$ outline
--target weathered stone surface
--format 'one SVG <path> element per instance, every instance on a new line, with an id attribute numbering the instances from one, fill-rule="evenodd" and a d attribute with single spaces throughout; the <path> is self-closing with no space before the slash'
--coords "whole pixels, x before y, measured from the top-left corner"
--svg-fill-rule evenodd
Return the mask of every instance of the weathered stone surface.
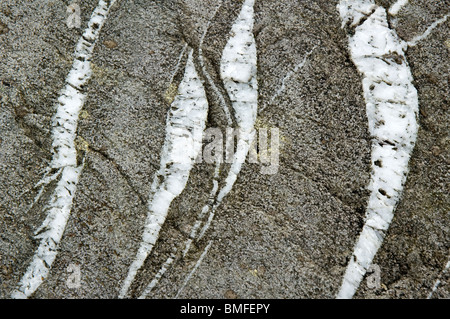
<path id="1" fill-rule="evenodd" d="M 183 259 L 179 253 L 199 212 L 207 201 L 213 181 L 214 165 L 204 163 L 195 165 L 185 190 L 173 202 L 157 243 L 132 286 L 130 297 L 138 297 L 175 248 L 179 256 L 148 297 L 174 298 L 206 246 L 212 241 L 208 254 L 178 297 L 191 298 L 334 298 L 340 286 L 347 263 L 362 227 L 369 194 L 366 189 L 370 176 L 370 139 L 360 76 L 349 56 L 347 35 L 341 24 L 335 1 L 280 1 L 256 0 L 254 33 L 258 54 L 258 74 L 259 96 L 257 127 L 278 127 L 281 135 L 280 167 L 276 175 L 261 175 L 259 164 L 245 164 L 236 183 L 217 211 L 211 228 Z M 49 276 L 32 297 L 39 298 L 116 298 L 138 249 L 147 215 L 147 204 L 154 175 L 159 168 L 161 149 L 164 141 L 167 112 L 183 73 L 187 52 L 181 56 L 181 68 L 176 66 L 185 47 L 194 49 L 195 63 L 206 89 L 210 106 L 207 126 L 225 128 L 227 124 L 221 103 L 200 65 L 198 50 L 204 31 L 208 28 L 202 47 L 206 70 L 221 94 L 226 95 L 219 74 L 220 59 L 232 25 L 240 10 L 243 1 L 225 1 L 213 17 L 219 1 L 181 0 L 148 1 L 142 0 L 118 0 L 110 12 L 94 51 L 92 62 L 93 75 L 87 86 L 87 99 L 78 123 L 78 152 L 85 162 L 67 226 Z M 38 189 L 33 187 L 41 178 L 51 158 L 51 119 L 55 111 L 55 104 L 72 64 L 74 48 L 98 0 L 81 1 L 81 28 L 69 29 L 66 24 L 68 1 L 7 1 L 0 2 L 0 298 L 8 298 L 20 280 L 39 244 L 32 235 L 45 218 L 45 204 L 54 185 L 50 184 L 42 199 L 32 207 Z M 404 194 L 383 244 L 374 261 L 381 269 L 381 287 L 373 290 L 363 281 L 356 298 L 427 298 L 437 278 L 443 281 L 432 297 L 449 299 L 448 275 L 441 275 L 449 257 L 448 120 L 449 91 L 448 78 L 450 42 L 448 21 L 439 26 L 426 38 L 406 52 L 419 95 L 420 111 L 420 129 Z M 448 14 L 449 2 L 417 0 L 405 6 L 392 26 L 406 42 L 422 33 L 435 21 Z M 71 263 L 81 266 L 81 284 L 79 288 L 69 289 L 67 268 Z M 229 165 L 224 165 L 221 175 L 223 184 Z M 387 8 L 395 1 L 376 1 Z M 305 64 L 293 72 L 306 56 Z"/>

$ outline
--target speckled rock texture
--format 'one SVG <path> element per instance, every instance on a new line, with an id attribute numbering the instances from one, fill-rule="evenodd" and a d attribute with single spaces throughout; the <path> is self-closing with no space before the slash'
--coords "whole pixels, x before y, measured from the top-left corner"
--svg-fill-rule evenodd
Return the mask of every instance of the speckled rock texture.
<path id="1" fill-rule="evenodd" d="M 173 201 L 157 242 L 132 285 L 128 297 L 138 298 L 172 253 L 177 257 L 147 297 L 156 298 L 334 298 L 339 290 L 345 270 L 362 227 L 369 195 L 371 142 L 360 75 L 350 57 L 347 32 L 336 8 L 338 1 L 255 0 L 253 32 L 257 49 L 258 110 L 256 128 L 278 128 L 280 132 L 280 164 L 277 174 L 260 174 L 261 164 L 245 163 L 235 184 L 218 208 L 210 228 L 183 258 L 180 252 L 199 213 L 207 201 L 214 179 L 215 164 L 197 163 L 192 170 L 185 190 Z M 232 26 L 242 7 L 242 0 L 117 0 L 109 13 L 94 50 L 91 64 L 92 76 L 85 88 L 87 98 L 79 117 L 76 143 L 79 157 L 85 161 L 66 228 L 49 275 L 31 298 L 116 298 L 141 242 L 153 177 L 159 168 L 161 150 L 165 138 L 167 113 L 183 74 L 188 49 L 193 49 L 196 68 L 205 87 L 209 105 L 207 126 L 225 129 L 228 125 L 220 96 L 227 96 L 220 74 L 220 60 Z M 2 0 L 0 7 L 0 298 L 10 298 L 40 243 L 33 235 L 46 217 L 46 203 L 55 185 L 50 183 L 39 201 L 33 205 L 39 182 L 52 158 L 52 118 L 57 100 L 72 65 L 75 46 L 99 1 L 79 0 L 81 27 L 69 28 L 66 23 L 70 1 L 44 0 Z M 380 269 L 380 284 L 374 287 L 363 280 L 354 298 L 428 298 L 438 278 L 440 283 L 431 298 L 450 298 L 449 273 L 444 271 L 449 257 L 450 242 L 449 229 L 449 122 L 450 88 L 449 84 L 450 24 L 446 21 L 434 28 L 430 35 L 408 50 L 406 55 L 419 97 L 419 130 L 403 194 L 383 243 L 373 261 Z M 404 41 L 408 41 L 421 34 L 434 22 L 449 14 L 450 1 L 410 0 L 395 17 L 389 16 L 390 25 Z M 80 284 L 75 288 L 68 284 L 70 264 L 80 268 Z M 209 243 L 208 251 L 189 281 L 185 281 Z M 223 185 L 230 164 L 225 164 L 220 172 L 219 185 Z M 380 0 L 376 4 L 388 8 L 396 1 Z M 199 59 L 200 44 L 204 62 L 203 69 Z"/>

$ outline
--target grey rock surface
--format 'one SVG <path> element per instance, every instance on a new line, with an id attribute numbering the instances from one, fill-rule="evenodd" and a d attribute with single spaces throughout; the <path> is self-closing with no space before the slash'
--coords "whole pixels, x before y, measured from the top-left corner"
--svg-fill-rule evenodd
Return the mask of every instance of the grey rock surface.
<path id="1" fill-rule="evenodd" d="M 260 174 L 260 164 L 245 163 L 233 188 L 218 209 L 211 228 L 184 258 L 179 254 L 198 213 L 206 202 L 213 182 L 214 164 L 197 163 L 182 194 L 174 200 L 155 247 L 132 286 L 130 297 L 138 297 L 174 250 L 177 257 L 148 298 L 174 298 L 207 245 L 212 243 L 205 258 L 178 296 L 184 298 L 334 298 L 340 286 L 344 272 L 363 224 L 369 193 L 366 189 L 370 176 L 370 139 L 360 76 L 349 56 L 347 35 L 336 8 L 337 1 L 280 1 L 256 0 L 254 33 L 258 52 L 258 74 L 259 96 L 257 128 L 279 127 L 281 136 L 280 165 L 276 175 Z M 241 8 L 242 1 L 225 1 L 213 17 L 220 0 L 118 0 L 111 10 L 96 45 L 92 61 L 93 75 L 86 88 L 87 98 L 78 124 L 77 141 L 78 153 L 85 161 L 69 220 L 49 276 L 34 294 L 33 298 L 116 298 L 141 241 L 151 184 L 157 170 L 165 135 L 166 117 L 174 92 L 182 77 L 183 68 L 177 69 L 177 62 L 185 47 L 194 49 L 195 62 L 205 86 L 210 106 L 207 126 L 225 128 L 227 124 L 220 100 L 200 66 L 198 51 L 203 32 L 208 28 L 202 47 L 206 70 L 222 95 L 226 95 L 219 74 L 220 59 L 231 27 Z M 55 104 L 72 64 L 74 48 L 98 0 L 80 1 L 82 27 L 69 29 L 66 24 L 68 1 L 43 1 L 3 0 L 0 7 L 0 298 L 8 298 L 20 280 L 39 244 L 32 235 L 45 218 L 45 202 L 51 192 L 52 183 L 37 205 L 31 205 L 38 191 L 34 186 L 41 178 L 51 158 L 51 119 L 55 111 Z M 373 262 L 380 267 L 381 285 L 373 289 L 364 279 L 355 298 L 427 298 L 438 278 L 442 281 L 432 298 L 450 298 L 449 275 L 443 272 L 449 257 L 449 115 L 450 93 L 449 80 L 450 26 L 448 21 L 437 26 L 428 37 L 406 52 L 419 95 L 420 111 L 420 128 L 403 196 L 383 244 Z M 415 0 L 406 5 L 392 24 L 400 37 L 407 41 L 424 32 L 432 23 L 448 14 L 450 1 Z M 81 284 L 77 289 L 67 286 L 69 264 L 80 265 Z M 395 1 L 376 1 L 387 8 Z M 220 174 L 223 180 L 229 167 L 225 164 Z M 294 71 L 306 56 L 306 64 Z M 182 54 L 181 65 L 186 62 L 187 54 Z"/>

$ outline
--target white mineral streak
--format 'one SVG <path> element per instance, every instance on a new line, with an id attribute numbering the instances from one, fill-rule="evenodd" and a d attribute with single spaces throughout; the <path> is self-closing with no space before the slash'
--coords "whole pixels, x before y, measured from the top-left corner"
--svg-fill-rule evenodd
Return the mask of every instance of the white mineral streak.
<path id="1" fill-rule="evenodd" d="M 218 180 L 220 167 L 220 163 L 216 164 L 213 186 L 209 197 L 209 201 L 198 215 L 196 221 L 191 230 L 189 238 L 185 241 L 182 255 L 185 256 L 189 250 L 194 239 L 201 238 L 209 227 L 214 215 L 214 210 L 231 189 L 245 159 L 254 135 L 253 128 L 256 119 L 257 97 L 256 66 L 256 47 L 252 32 L 253 26 L 253 10 L 254 0 L 248 1 L 244 3 L 240 14 L 231 31 L 232 36 L 224 49 L 221 62 L 221 77 L 232 102 L 241 134 L 238 143 L 237 151 L 234 157 L 230 172 L 226 180 L 226 184 L 219 194 L 219 198 L 215 199 L 219 186 Z M 201 47 L 211 21 L 209 21 L 200 41 L 199 52 L 199 61 L 205 75 L 222 104 L 229 124 L 231 120 L 226 103 L 205 68 L 204 60 Z M 197 234 L 202 222 L 202 218 L 211 210 L 211 213 L 199 236 Z M 186 280 L 179 292 L 183 289 L 192 274 L 198 266 L 196 266 Z M 206 254 L 210 244 L 209 244 L 200 258 L 198 265 Z M 219 3 L 213 15 L 214 17 L 223 3 Z M 244 70 L 239 69 L 242 65 L 246 66 Z M 163 266 L 160 271 L 166 268 Z"/>
<path id="2" fill-rule="evenodd" d="M 215 94 L 219 99 L 223 109 L 225 116 L 226 116 L 228 125 L 232 125 L 232 121 L 229 109 L 227 104 L 223 96 L 215 84 L 213 80 L 207 70 L 205 64 L 203 53 L 203 48 L 202 48 L 205 37 L 209 29 L 212 20 L 216 15 L 221 6 L 222 6 L 223 2 L 220 2 L 216 8 L 212 16 L 211 20 L 209 20 L 206 26 L 199 43 L 199 47 L 198 51 L 199 55 L 199 62 L 203 72 L 208 82 Z"/>
<path id="3" fill-rule="evenodd" d="M 353 255 L 346 270 L 337 298 L 352 298 L 375 255 L 382 243 L 384 235 L 392 220 L 395 208 L 399 201 L 408 171 L 408 162 L 416 140 L 418 125 L 417 121 L 418 103 L 417 92 L 412 83 L 413 78 L 405 57 L 407 46 L 388 25 L 385 8 L 375 6 L 374 1 L 341 1 L 338 7 L 343 21 L 353 21 L 356 26 L 364 15 L 367 19 L 362 24 L 356 27 L 354 35 L 349 38 L 349 47 L 352 60 L 363 77 L 363 88 L 370 133 L 372 137 L 372 167 L 371 180 L 368 188 L 371 192 L 366 213 L 365 224 L 354 249 Z"/>
<path id="4" fill-rule="evenodd" d="M 254 128 L 257 113 L 258 89 L 256 74 L 257 74 L 257 53 L 255 40 L 253 35 L 254 13 L 254 4 L 255 0 L 246 0 L 243 5 L 240 13 L 231 30 L 231 36 L 224 49 L 221 60 L 220 73 L 225 88 L 231 100 L 239 132 L 236 152 L 224 185 L 219 192 L 215 204 L 212 208 L 210 214 L 206 223 L 199 234 L 199 240 L 203 236 L 208 229 L 213 219 L 215 213 L 215 209 L 219 206 L 224 197 L 230 192 L 244 163 L 255 135 Z"/>
<path id="5" fill-rule="evenodd" d="M 162 151 L 160 163 L 160 169 L 153 181 L 148 215 L 141 244 L 136 257 L 129 269 L 127 276 L 120 291 L 119 298 L 125 297 L 134 278 L 152 249 L 159 235 L 160 230 L 166 219 L 171 202 L 182 192 L 186 185 L 191 170 L 197 157 L 200 153 L 202 148 L 202 138 L 206 123 L 208 107 L 205 91 L 193 64 L 193 52 L 191 51 L 187 60 L 184 77 L 178 89 L 178 93 L 170 108 L 167 118 L 166 137 Z"/>
<path id="6" fill-rule="evenodd" d="M 304 67 L 306 63 L 308 58 L 312 53 L 315 49 L 316 47 L 313 48 L 313 49 L 308 52 L 307 53 L 304 57 L 301 62 L 296 65 L 293 70 L 288 72 L 282 80 L 281 86 L 280 87 L 273 96 L 271 100 L 272 104 L 276 98 L 286 89 L 286 82 L 295 74 L 302 68 Z M 262 111 L 262 110 L 263 109 L 259 110 Z"/>
<path id="7" fill-rule="evenodd" d="M 48 178 L 44 178 L 38 185 L 47 183 L 56 179 L 60 174 L 60 178 L 46 207 L 47 216 L 43 223 L 36 233 L 36 238 L 41 239 L 40 244 L 26 272 L 20 281 L 19 286 L 12 294 L 12 298 L 27 298 L 32 295 L 47 277 L 53 262 L 56 258 L 58 246 L 64 232 L 70 213 L 77 184 L 83 165 L 77 166 L 77 153 L 75 142 L 79 113 L 83 106 L 85 99 L 83 87 L 91 77 L 90 59 L 97 39 L 109 11 L 115 0 L 107 2 L 100 0 L 93 12 L 86 28 L 76 47 L 73 65 L 66 79 L 66 84 L 58 100 L 56 113 L 53 118 L 52 145 L 52 161 L 48 171 L 59 170 L 56 174 Z M 41 189 L 35 201 L 43 194 Z"/>
<path id="8" fill-rule="evenodd" d="M 398 14 L 401 9 L 408 3 L 408 0 L 399 0 L 393 4 L 390 8 L 389 10 L 389 14 L 394 16 Z"/>
<path id="9" fill-rule="evenodd" d="M 341 0 L 337 7 L 338 7 L 339 12 L 342 19 L 342 27 L 344 27 L 348 22 L 352 27 L 357 25 L 361 20 L 372 12 L 377 7 L 373 0 Z"/>
<path id="10" fill-rule="evenodd" d="M 441 279 L 447 272 L 450 267 L 450 258 L 447 263 L 444 268 L 444 269 L 436 281 L 432 289 L 432 290 L 427 297 L 427 299 L 431 299 L 434 293 L 438 288 L 441 283 Z"/>
<path id="11" fill-rule="evenodd" d="M 217 162 L 216 165 L 215 172 L 213 180 L 213 186 L 210 193 L 208 201 L 209 201 L 202 209 L 200 213 L 198 214 L 197 219 L 192 228 L 189 237 L 185 243 L 185 247 L 182 253 L 183 257 L 185 257 L 190 248 L 193 241 L 197 236 L 198 229 L 201 225 L 203 217 L 210 211 L 210 207 L 214 204 L 214 200 L 218 190 L 218 181 L 220 169 L 220 162 Z"/>
<path id="12" fill-rule="evenodd" d="M 150 283 L 146 288 L 142 294 L 138 299 L 144 299 L 150 294 L 153 289 L 158 283 L 159 281 L 165 273 L 169 268 L 172 263 L 173 263 L 175 259 L 175 255 L 172 254 L 165 262 L 162 266 L 161 268 Z"/>
<path id="13" fill-rule="evenodd" d="M 181 51 L 176 65 L 173 73 L 172 74 L 171 79 L 169 83 L 172 84 L 176 75 L 177 74 L 179 70 L 185 53 L 188 46 L 187 42 L 183 47 L 182 51 Z"/>
<path id="14" fill-rule="evenodd" d="M 185 279 L 185 280 L 182 285 L 178 291 L 176 297 L 177 299 L 182 292 L 189 281 L 192 277 L 196 270 L 198 269 L 206 255 L 209 249 L 212 244 L 212 241 L 209 241 L 209 242 L 200 256 L 193 268 L 189 274 Z"/>
<path id="15" fill-rule="evenodd" d="M 408 46 L 412 47 L 416 45 L 421 41 L 428 37 L 434 29 L 440 25 L 441 24 L 447 21 L 449 14 L 447 14 L 447 15 L 431 24 L 424 33 L 415 37 L 410 41 L 408 42 Z"/>

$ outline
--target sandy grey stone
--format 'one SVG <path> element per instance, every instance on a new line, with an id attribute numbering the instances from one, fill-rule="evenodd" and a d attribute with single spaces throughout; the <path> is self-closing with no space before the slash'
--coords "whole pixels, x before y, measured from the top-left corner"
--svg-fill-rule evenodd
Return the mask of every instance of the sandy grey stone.
<path id="1" fill-rule="evenodd" d="M 261 175 L 260 164 L 245 164 L 234 187 L 217 210 L 211 228 L 183 259 L 180 252 L 198 213 L 206 202 L 213 182 L 214 164 L 195 164 L 185 190 L 173 202 L 157 243 L 131 288 L 130 297 L 138 297 L 174 251 L 177 258 L 148 298 L 174 298 L 207 245 L 212 242 L 207 255 L 178 297 L 187 298 L 334 298 L 362 226 L 369 193 L 366 189 L 370 176 L 370 139 L 360 76 L 349 56 L 347 35 L 341 24 L 335 1 L 278 1 L 256 0 L 254 33 L 258 52 L 259 98 L 257 128 L 278 127 L 281 135 L 280 167 L 276 175 Z M 95 48 L 92 61 L 93 75 L 86 88 L 87 98 L 78 125 L 78 154 L 85 162 L 69 220 L 50 274 L 33 298 L 116 298 L 139 246 L 146 217 L 151 184 L 158 168 L 165 135 L 166 116 L 176 88 L 181 80 L 189 49 L 194 49 L 194 61 L 206 90 L 210 106 L 207 125 L 225 130 L 227 123 L 221 100 L 206 77 L 210 77 L 229 105 L 219 74 L 220 58 L 233 22 L 239 13 L 243 1 L 225 1 L 213 17 L 219 1 L 181 0 L 118 0 L 110 12 Z M 68 1 L 7 1 L 0 3 L 0 298 L 8 298 L 26 269 L 39 243 L 32 235 L 45 218 L 45 204 L 54 185 L 50 184 L 41 201 L 31 206 L 38 189 L 33 186 L 40 180 L 51 158 L 51 119 L 55 111 L 55 104 L 72 63 L 74 48 L 98 1 L 92 0 L 80 2 L 82 27 L 69 29 L 66 24 Z M 448 120 L 449 90 L 448 79 L 450 42 L 448 21 L 435 29 L 430 36 L 408 50 L 407 56 L 419 95 L 420 111 L 420 129 L 404 194 L 383 244 L 374 261 L 381 269 L 381 286 L 371 289 L 364 279 L 356 298 L 426 298 L 439 277 L 443 281 L 432 297 L 449 298 L 448 274 L 441 275 L 449 257 Z M 448 14 L 449 1 L 419 1 L 406 5 L 392 23 L 401 38 L 407 41 L 424 32 L 430 24 Z M 80 288 L 69 288 L 67 266 L 80 265 L 81 283 Z M 198 51 L 202 36 L 208 26 L 202 46 L 205 68 L 201 68 Z M 226 163 L 221 170 L 222 183 L 229 169 Z M 376 1 L 387 8 L 395 1 Z M 293 72 L 306 56 L 306 63 Z"/>

